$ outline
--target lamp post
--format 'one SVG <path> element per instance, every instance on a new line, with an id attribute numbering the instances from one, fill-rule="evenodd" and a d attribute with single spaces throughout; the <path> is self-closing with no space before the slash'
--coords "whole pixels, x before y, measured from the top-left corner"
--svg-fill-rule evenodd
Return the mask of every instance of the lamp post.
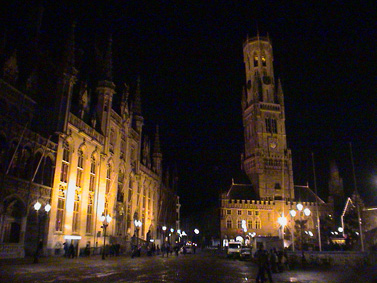
<path id="1" fill-rule="evenodd" d="M 109 214 L 105 216 L 105 215 L 104 211 L 101 216 L 102 227 L 104 232 L 104 243 L 102 253 L 102 260 L 105 260 L 105 256 L 106 238 L 106 230 L 108 226 L 112 219 L 110 215 Z"/>
<path id="2" fill-rule="evenodd" d="M 296 206 L 299 216 L 299 220 L 295 220 L 297 221 L 295 222 L 299 224 L 300 232 L 300 248 L 302 256 L 302 264 L 304 264 L 305 258 L 304 259 L 303 240 L 303 227 L 307 220 L 303 219 L 302 218 L 302 212 L 306 217 L 310 216 L 311 212 L 309 208 L 305 208 L 305 210 L 303 206 L 300 202 Z M 297 216 L 296 215 L 296 211 L 292 209 L 289 214 L 293 217 Z"/>
<path id="3" fill-rule="evenodd" d="M 33 263 L 38 263 L 39 261 L 39 250 L 42 248 L 40 244 L 41 238 L 40 240 L 41 234 L 41 222 L 39 219 L 39 211 L 42 205 L 41 205 L 38 200 L 34 205 L 34 208 L 36 212 L 37 222 L 37 230 L 38 228 L 36 251 L 35 251 Z M 44 208 L 44 209 L 47 215 L 50 210 L 51 208 L 51 206 L 50 204 L 46 204 Z"/>
<path id="4" fill-rule="evenodd" d="M 139 236 L 139 231 L 142 225 L 142 222 L 140 220 L 136 220 L 135 218 L 134 222 L 136 233 L 136 247 L 138 252 L 139 250 L 138 242 Z M 139 253 L 138 254 L 139 256 Z"/>
<path id="5" fill-rule="evenodd" d="M 172 227 L 170 230 L 170 235 L 169 233 L 170 238 L 170 242 L 169 240 L 170 243 L 169 243 L 171 248 L 172 248 L 172 239 L 174 231 L 174 230 Z"/>
<path id="6" fill-rule="evenodd" d="M 162 244 L 166 243 L 165 242 L 165 232 L 167 228 L 166 226 L 162 226 L 163 235 L 163 239 Z"/>
<path id="7" fill-rule="evenodd" d="M 282 212 L 282 215 L 278 218 L 278 222 L 280 225 L 279 231 L 279 235 L 280 239 L 284 239 L 284 228 L 287 224 L 287 219 Z"/>

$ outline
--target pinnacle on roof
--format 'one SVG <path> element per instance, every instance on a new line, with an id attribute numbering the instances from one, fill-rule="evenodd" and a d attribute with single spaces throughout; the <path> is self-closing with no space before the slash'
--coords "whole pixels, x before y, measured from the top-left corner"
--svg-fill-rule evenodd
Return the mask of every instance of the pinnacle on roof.
<path id="1" fill-rule="evenodd" d="M 141 99 L 140 82 L 140 77 L 139 75 L 137 82 L 137 86 L 135 94 L 135 98 L 133 106 L 133 113 L 136 115 L 141 116 Z"/>

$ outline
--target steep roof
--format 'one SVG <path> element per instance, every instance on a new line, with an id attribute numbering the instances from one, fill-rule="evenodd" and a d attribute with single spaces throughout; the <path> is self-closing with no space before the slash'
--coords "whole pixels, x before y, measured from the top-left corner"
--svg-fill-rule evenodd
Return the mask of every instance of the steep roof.
<path id="1" fill-rule="evenodd" d="M 318 198 L 318 203 L 320 204 L 324 204 L 325 202 L 317 195 L 307 186 L 296 186 L 294 187 L 295 195 L 295 200 L 302 202 L 316 202 Z"/>

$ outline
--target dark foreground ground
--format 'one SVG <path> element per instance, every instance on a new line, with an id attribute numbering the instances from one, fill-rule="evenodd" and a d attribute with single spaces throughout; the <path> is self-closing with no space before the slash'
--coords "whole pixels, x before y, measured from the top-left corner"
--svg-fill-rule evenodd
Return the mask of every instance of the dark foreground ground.
<path id="1" fill-rule="evenodd" d="M 128 256 L 112 257 L 102 260 L 100 256 L 94 256 L 86 258 L 67 259 L 62 257 L 56 258 L 41 258 L 38 264 L 33 264 L 31 259 L 9 260 L 0 260 L 0 282 L 131 282 L 225 282 L 229 283 L 248 282 L 255 282 L 257 268 L 252 262 L 228 259 L 222 254 L 216 254 L 209 252 L 200 252 L 193 254 L 166 257 L 156 256 L 150 257 L 144 256 L 132 259 Z M 361 282 L 377 282 L 377 262 L 375 266 L 353 267 L 320 268 L 308 267 L 304 269 L 298 268 L 280 273 L 273 274 L 274 282 Z"/>

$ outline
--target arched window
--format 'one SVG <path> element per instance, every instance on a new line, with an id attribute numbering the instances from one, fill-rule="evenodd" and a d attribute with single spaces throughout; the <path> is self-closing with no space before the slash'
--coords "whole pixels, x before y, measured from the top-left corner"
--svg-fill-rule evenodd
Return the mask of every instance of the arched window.
<path id="1" fill-rule="evenodd" d="M 261 58 L 262 64 L 263 65 L 261 66 L 266 67 L 266 57 L 263 53 Z"/>
<path id="2" fill-rule="evenodd" d="M 80 212 L 80 205 L 81 195 L 78 189 L 75 190 L 74 205 L 73 209 L 72 226 L 72 232 L 76 233 L 79 232 L 79 228 Z"/>
<path id="3" fill-rule="evenodd" d="M 111 164 L 108 164 L 107 167 L 106 182 L 106 193 L 107 195 L 110 191 L 111 183 Z"/>
<path id="4" fill-rule="evenodd" d="M 123 203 L 124 199 L 123 189 L 124 183 L 124 174 L 121 169 L 120 171 L 119 169 L 118 178 L 118 186 L 117 197 L 117 201 Z"/>
<path id="5" fill-rule="evenodd" d="M 86 218 L 86 233 L 88 234 L 92 234 L 93 230 L 93 217 L 94 197 L 95 188 L 96 176 L 96 160 L 94 156 L 92 156 L 91 159 L 90 175 L 89 184 L 88 202 Z"/>
<path id="6" fill-rule="evenodd" d="M 68 142 L 64 142 L 63 147 L 63 154 L 61 168 L 60 181 L 64 183 L 68 183 L 68 172 L 70 161 L 70 153 L 69 146 Z"/>
<path id="7" fill-rule="evenodd" d="M 33 171 L 31 172 L 32 176 L 35 176 L 33 181 L 36 183 L 40 184 L 42 183 L 43 171 L 43 166 L 40 165 L 42 165 L 43 157 L 41 152 L 37 152 L 34 157 L 34 162 Z"/>
<path id="8" fill-rule="evenodd" d="M 29 179 L 30 177 L 30 173 L 32 166 L 32 152 L 30 148 L 29 147 L 25 147 L 22 151 L 21 164 L 20 162 L 21 170 L 21 177 L 24 179 Z"/>
<path id="9" fill-rule="evenodd" d="M 76 187 L 78 188 L 82 188 L 83 175 L 84 157 L 83 152 L 80 148 L 78 151 L 77 157 L 78 156 L 77 170 L 76 181 Z"/>
<path id="10" fill-rule="evenodd" d="M 96 172 L 96 160 L 94 156 L 92 156 L 91 159 L 90 175 L 89 186 L 89 190 L 90 192 L 94 192 L 95 190 Z"/>
<path id="11" fill-rule="evenodd" d="M 59 186 L 58 195 L 58 199 L 56 216 L 55 231 L 59 232 L 63 232 L 64 216 L 65 207 L 66 191 L 66 186 L 62 185 Z"/>
<path id="12" fill-rule="evenodd" d="M 53 162 L 49 156 L 48 155 L 45 159 L 44 168 L 43 180 L 43 184 L 47 186 L 51 186 L 52 188 L 53 182 L 53 173 L 54 175 L 53 166 Z"/>
<path id="13" fill-rule="evenodd" d="M 6 168 L 6 155 L 8 148 L 7 141 L 5 136 L 1 134 L 0 137 L 0 168 L 1 172 L 5 172 Z"/>
<path id="14" fill-rule="evenodd" d="M 259 63 L 259 60 L 257 52 L 256 54 L 255 52 L 253 56 L 254 60 L 254 67 L 258 67 Z"/>

